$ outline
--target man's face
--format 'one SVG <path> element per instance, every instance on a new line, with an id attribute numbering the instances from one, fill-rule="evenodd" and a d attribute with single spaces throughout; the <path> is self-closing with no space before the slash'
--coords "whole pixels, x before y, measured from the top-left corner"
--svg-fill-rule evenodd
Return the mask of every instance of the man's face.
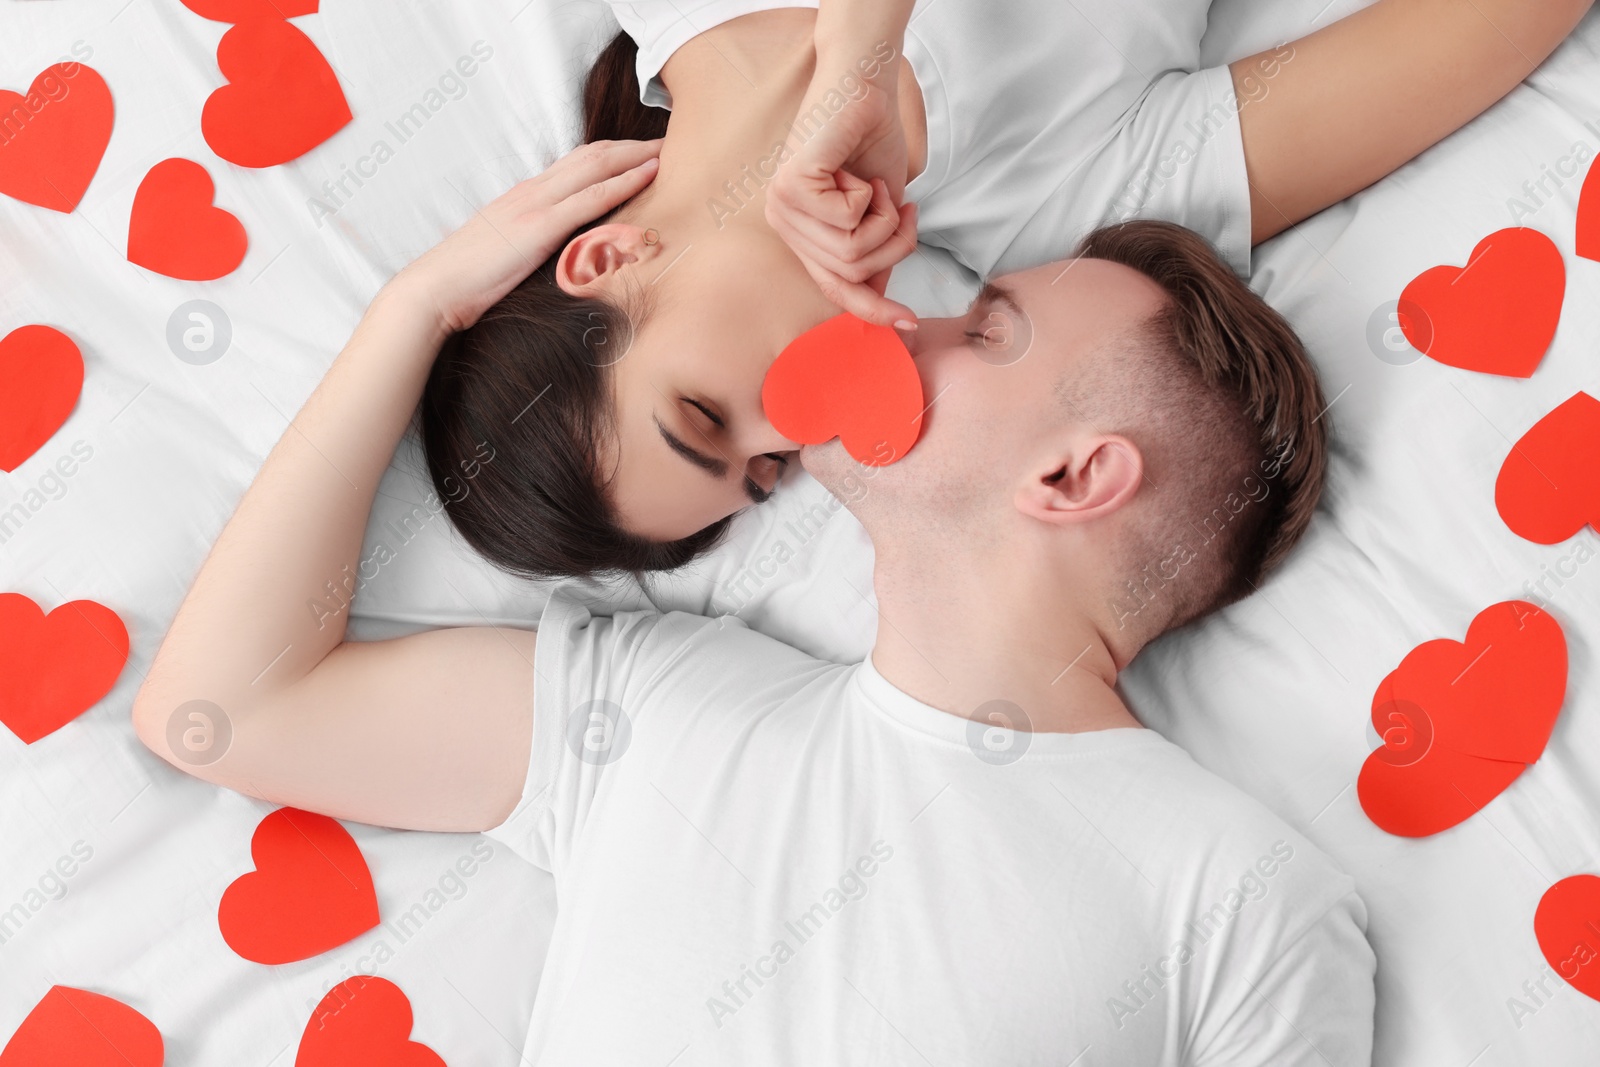
<path id="1" fill-rule="evenodd" d="M 1110 261 L 1084 258 L 1056 262 L 992 280 L 963 317 L 920 320 L 920 329 L 902 335 L 916 361 L 929 405 L 918 442 L 899 462 L 877 469 L 859 468 L 836 440 L 800 451 L 804 467 L 833 492 L 875 533 L 890 513 L 905 519 L 986 516 L 1009 507 L 1022 483 L 1047 464 L 1065 435 L 1086 429 L 1116 433 L 1120 427 L 1093 427 L 1060 398 L 1059 384 L 1093 368 L 1090 361 L 1120 358 L 1114 339 L 1129 332 L 1162 307 L 1165 296 L 1157 284 L 1136 270 Z M 1109 377 L 1090 373 L 1084 381 Z"/>

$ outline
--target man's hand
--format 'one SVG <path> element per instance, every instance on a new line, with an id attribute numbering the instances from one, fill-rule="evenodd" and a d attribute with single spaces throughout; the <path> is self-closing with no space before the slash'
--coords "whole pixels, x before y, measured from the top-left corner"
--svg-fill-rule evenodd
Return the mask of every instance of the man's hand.
<path id="1" fill-rule="evenodd" d="M 807 139 L 781 167 L 767 191 L 765 213 L 768 223 L 790 246 L 824 294 L 840 308 L 874 324 L 907 327 L 916 321 L 910 308 L 882 296 L 892 267 L 916 249 L 915 204 L 901 204 L 907 171 L 907 147 L 900 121 L 896 85 L 898 57 L 870 80 L 852 76 L 853 69 L 818 56 L 817 72 L 796 119 L 796 134 Z M 844 97 L 845 105 L 832 112 L 826 102 Z"/>

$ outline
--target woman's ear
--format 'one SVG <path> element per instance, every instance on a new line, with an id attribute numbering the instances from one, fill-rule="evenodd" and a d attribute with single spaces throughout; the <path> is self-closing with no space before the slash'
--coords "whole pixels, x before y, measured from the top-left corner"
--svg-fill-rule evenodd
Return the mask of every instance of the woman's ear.
<path id="1" fill-rule="evenodd" d="M 1143 479 L 1143 458 L 1137 446 L 1124 436 L 1112 434 L 1091 434 L 1075 441 L 1051 463 L 1040 468 L 1037 475 L 1017 493 L 1016 504 L 1018 509 L 1032 518 L 1053 523 L 1072 523 L 1105 517 L 1129 502 L 1138 490 Z"/>
<path id="2" fill-rule="evenodd" d="M 661 243 L 658 238 L 646 243 L 646 229 L 626 223 L 609 223 L 588 229 L 572 238 L 561 252 L 556 265 L 556 282 L 568 295 L 589 297 L 609 288 L 623 267 L 651 261 L 660 253 Z"/>

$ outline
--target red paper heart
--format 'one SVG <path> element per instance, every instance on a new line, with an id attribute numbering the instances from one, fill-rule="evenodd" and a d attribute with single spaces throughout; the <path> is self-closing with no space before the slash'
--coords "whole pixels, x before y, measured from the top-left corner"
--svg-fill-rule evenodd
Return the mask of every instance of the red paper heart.
<path id="1" fill-rule="evenodd" d="M 410 1002 L 398 987 L 383 978 L 372 976 L 354 976 L 331 989 L 314 1010 L 303 1033 L 294 1067 L 445 1067 L 445 1061 L 427 1045 L 409 1040 L 413 1019 Z"/>
<path id="2" fill-rule="evenodd" d="M 0 721 L 26 744 L 32 744 L 84 713 L 112 689 L 127 659 L 129 643 L 127 629 L 115 612 L 93 601 L 80 600 L 62 604 L 46 615 L 32 599 L 17 593 L 0 593 Z"/>
<path id="3" fill-rule="evenodd" d="M 1509 601 L 1493 605 L 1476 615 L 1463 642 L 1441 639 L 1417 645 L 1383 681 L 1374 695 L 1372 721 L 1385 743 L 1365 761 L 1356 785 L 1363 810 L 1378 828 L 1400 836 L 1426 836 L 1460 823 L 1487 804 L 1543 753 L 1565 697 L 1568 654 L 1563 633 L 1553 618 L 1525 601 Z"/>
<path id="4" fill-rule="evenodd" d="M 216 21 L 234 23 L 255 19 L 268 18 L 285 19 L 315 13 L 319 10 L 319 0 L 182 0 L 183 5 L 202 17 Z"/>
<path id="5" fill-rule="evenodd" d="M 158 1067 L 163 1063 L 164 1049 L 161 1033 L 144 1015 L 116 999 L 72 987 L 58 985 L 51 987 L 29 1013 L 0 1054 L 0 1067 Z"/>
<path id="6" fill-rule="evenodd" d="M 249 243 L 243 226 L 234 214 L 213 205 L 215 186 L 203 166 L 187 159 L 169 158 L 153 166 L 136 191 L 130 222 L 127 254 L 130 261 L 158 273 L 183 280 L 212 280 L 232 272 L 242 262 Z"/>
<path id="7" fill-rule="evenodd" d="M 764 378 L 761 398 L 766 415 L 778 433 L 800 444 L 820 444 L 838 437 L 849 455 L 867 466 L 884 466 L 904 456 L 918 439 L 925 407 L 920 377 L 908 350 L 893 329 L 872 325 L 845 312 L 796 337 L 779 355 Z"/>
<path id="8" fill-rule="evenodd" d="M 1542 953 L 1552 968 L 1573 987 L 1593 999 L 1600 1000 L 1600 876 L 1578 875 L 1563 879 L 1550 887 L 1541 898 L 1534 919 L 1535 934 Z"/>
<path id="9" fill-rule="evenodd" d="M 219 157 L 244 167 L 261 168 L 288 162 L 322 143 L 351 120 L 352 114 L 335 74 L 314 43 L 296 27 L 279 19 L 255 19 L 237 24 L 222 37 L 217 53 L 219 68 L 229 83 L 212 92 L 202 110 L 202 132 L 207 143 Z"/>
<path id="10" fill-rule="evenodd" d="M 1600 261 L 1600 158 L 1591 165 L 1581 191 L 1577 212 L 1576 242 L 1575 249 L 1577 256 Z"/>
<path id="11" fill-rule="evenodd" d="M 310 958 L 344 943 L 379 924 L 378 905 L 370 872 L 357 844 L 339 822 L 328 816 L 282 807 L 263 818 L 252 837 L 251 852 L 256 869 L 237 878 L 222 895 L 217 918 L 224 940 L 240 957 L 264 964 L 281 964 Z"/>
<path id="12" fill-rule="evenodd" d="M 60 63 L 47 68 L 34 79 L 26 95 L 0 89 L 0 115 L 7 119 L 0 127 L 0 194 L 64 213 L 74 211 L 95 175 L 110 138 L 114 116 L 113 100 L 104 79 L 93 69 L 78 63 Z"/>
<path id="13" fill-rule="evenodd" d="M 1546 235 L 1530 228 L 1508 228 L 1492 234 L 1476 245 L 1466 267 L 1438 266 L 1425 271 L 1404 288 L 1397 314 L 1403 333 L 1414 348 L 1441 363 L 1460 368 L 1515 377 L 1531 377 L 1551 343 L 1559 320 L 1565 291 L 1565 265 L 1560 251 Z"/>
<path id="14" fill-rule="evenodd" d="M 1542 418 L 1517 442 L 1501 467 L 1495 486 L 1496 507 L 1507 527 L 1520 536 L 1539 544 L 1554 544 L 1572 537 L 1587 524 L 1600 529 L 1600 473 L 1594 458 L 1600 455 L 1600 401 L 1580 391 Z"/>
<path id="15" fill-rule="evenodd" d="M 46 325 L 22 326 L 0 340 L 0 470 L 11 472 L 33 455 L 63 424 L 76 405 L 84 377 L 84 364 L 78 347 L 64 334 Z"/>

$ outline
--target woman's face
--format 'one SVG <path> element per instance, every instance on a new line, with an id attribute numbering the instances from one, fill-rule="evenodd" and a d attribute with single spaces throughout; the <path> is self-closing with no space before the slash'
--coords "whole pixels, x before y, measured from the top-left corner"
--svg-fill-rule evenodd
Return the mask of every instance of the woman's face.
<path id="1" fill-rule="evenodd" d="M 610 448 L 602 452 L 603 469 L 612 471 L 607 491 L 624 529 L 660 542 L 684 538 L 769 495 L 797 446 L 773 429 L 761 409 L 761 386 L 770 364 L 795 337 L 837 313 L 788 250 L 732 229 L 681 250 L 665 249 L 655 270 L 642 271 L 650 310 L 625 353 L 611 366 L 616 432 Z"/>

